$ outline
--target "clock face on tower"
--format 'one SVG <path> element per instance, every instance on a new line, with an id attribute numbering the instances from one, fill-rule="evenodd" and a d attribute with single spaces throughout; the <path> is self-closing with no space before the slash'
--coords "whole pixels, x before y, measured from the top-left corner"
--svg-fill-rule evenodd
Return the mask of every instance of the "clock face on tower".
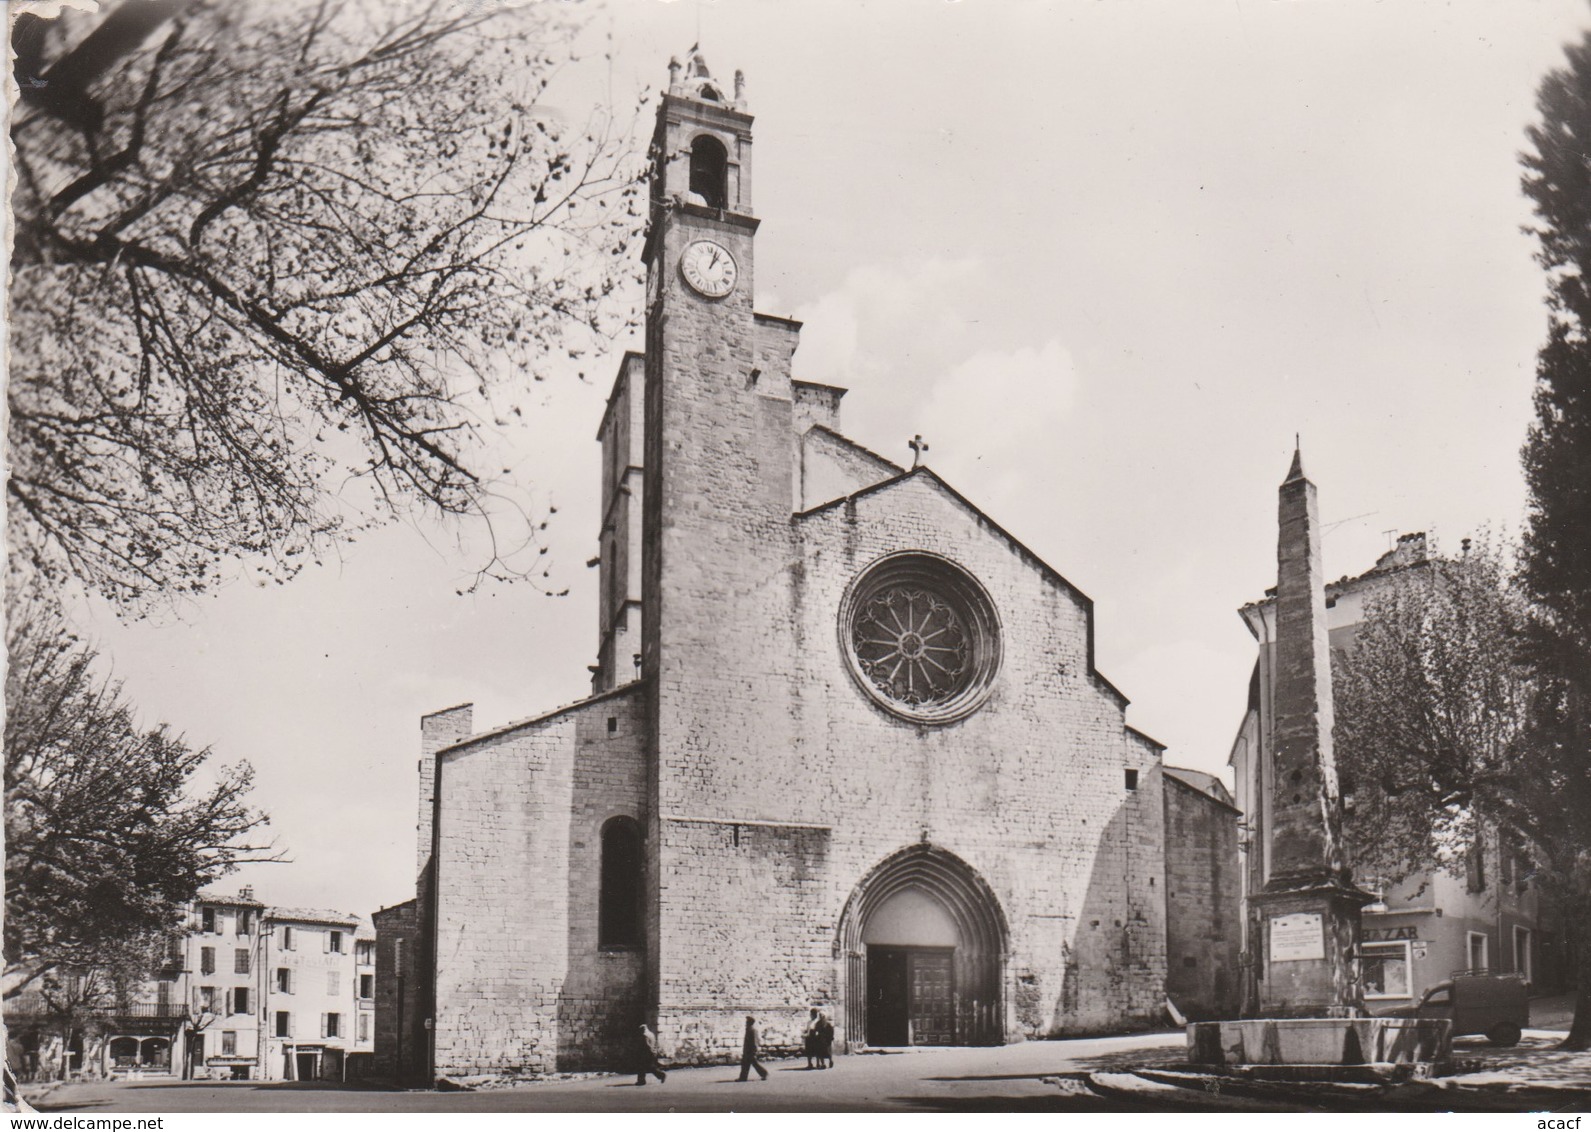
<path id="1" fill-rule="evenodd" d="M 718 243 L 708 240 L 697 240 L 685 249 L 680 261 L 681 273 L 688 284 L 699 293 L 709 298 L 723 298 L 734 289 L 738 274 L 738 265 L 729 251 Z"/>

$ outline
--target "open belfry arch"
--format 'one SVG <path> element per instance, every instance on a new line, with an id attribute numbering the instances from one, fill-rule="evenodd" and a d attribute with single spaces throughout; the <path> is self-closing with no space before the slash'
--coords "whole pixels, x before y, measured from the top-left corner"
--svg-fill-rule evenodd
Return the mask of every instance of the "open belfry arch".
<path id="1" fill-rule="evenodd" d="M 751 125 L 742 77 L 721 85 L 699 53 L 672 67 L 653 135 L 644 350 L 623 357 L 598 433 L 602 454 L 597 655 L 586 700 L 482 733 L 462 708 L 427 717 L 423 726 L 421 896 L 415 905 L 422 993 L 413 1025 L 430 1061 L 413 1075 L 589 1068 L 618 1064 L 644 1020 L 682 1061 L 737 1058 L 746 1014 L 755 1015 L 768 1045 L 797 1046 L 811 1006 L 835 1019 L 837 1046 L 992 1043 L 1129 1026 L 1157 1019 L 1164 1004 L 1165 918 L 1160 746 L 1125 724 L 1126 698 L 1094 668 L 1092 601 L 933 472 L 919 437 L 907 468 L 844 436 L 840 387 L 793 376 L 800 323 L 756 311 Z"/>

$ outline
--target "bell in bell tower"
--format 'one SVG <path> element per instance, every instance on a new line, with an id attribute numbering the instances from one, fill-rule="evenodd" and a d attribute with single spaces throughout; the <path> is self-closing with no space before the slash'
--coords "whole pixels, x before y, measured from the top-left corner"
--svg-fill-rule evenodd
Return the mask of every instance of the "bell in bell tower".
<path id="1" fill-rule="evenodd" d="M 744 75 L 736 71 L 732 100 L 712 75 L 699 49 L 693 47 L 684 65 L 671 59 L 669 88 L 665 100 L 665 111 L 672 102 L 682 114 L 671 122 L 672 115 L 660 114 L 657 142 L 665 143 L 660 151 L 654 149 L 655 171 L 653 201 L 670 200 L 716 211 L 750 215 L 750 118 L 746 111 Z M 694 115 L 686 108 L 696 103 Z M 670 124 L 682 128 L 670 131 Z"/>

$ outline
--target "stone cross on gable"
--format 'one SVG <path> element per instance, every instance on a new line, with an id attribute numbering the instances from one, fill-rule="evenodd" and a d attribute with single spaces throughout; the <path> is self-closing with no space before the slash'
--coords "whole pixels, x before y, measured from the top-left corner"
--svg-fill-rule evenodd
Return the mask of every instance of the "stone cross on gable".
<path id="1" fill-rule="evenodd" d="M 908 447 L 912 449 L 914 453 L 914 460 L 912 465 L 914 469 L 920 466 L 923 453 L 929 450 L 929 444 L 923 440 L 920 434 L 916 434 L 912 440 L 908 442 Z"/>

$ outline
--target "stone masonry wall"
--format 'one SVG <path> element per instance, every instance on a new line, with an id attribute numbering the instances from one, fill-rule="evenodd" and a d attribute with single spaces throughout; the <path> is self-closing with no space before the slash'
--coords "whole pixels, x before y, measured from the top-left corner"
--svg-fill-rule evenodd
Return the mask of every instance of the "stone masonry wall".
<path id="1" fill-rule="evenodd" d="M 741 993 L 767 1009 L 781 998 L 794 1019 L 807 1004 L 843 1001 L 845 967 L 833 943 L 839 914 L 858 883 L 878 863 L 902 847 L 926 840 L 957 855 L 992 887 L 1011 932 L 1011 956 L 1003 990 L 1010 1038 L 1117 1028 L 1158 1018 L 1164 989 L 1163 820 L 1158 748 L 1124 728 L 1121 696 L 1091 673 L 1088 601 L 1013 548 L 1005 537 L 924 474 L 796 521 L 801 544 L 789 553 L 770 546 L 740 566 L 751 590 L 784 595 L 787 606 L 766 616 L 795 628 L 787 648 L 780 633 L 750 631 L 722 616 L 711 624 L 721 647 L 741 647 L 740 663 L 698 674 L 683 663 L 677 711 L 688 718 L 686 754 L 669 769 L 663 822 L 670 814 L 832 828 L 822 866 L 797 886 L 766 883 L 753 902 L 721 879 L 746 868 L 747 848 L 697 834 L 684 838 L 667 825 L 660 844 L 665 878 L 691 876 L 688 918 L 669 913 L 677 890 L 665 892 L 659 922 L 659 1023 L 689 1035 L 693 1048 L 731 1050 L 738 1039 Z M 989 590 L 1002 624 L 1004 659 L 995 689 L 983 708 L 951 726 L 922 727 L 887 713 L 856 685 L 840 651 L 839 606 L 848 584 L 876 557 L 906 548 L 937 552 L 961 564 Z M 728 986 L 733 1004 L 715 1014 L 702 1008 Z M 775 692 L 753 676 L 767 667 L 783 675 Z M 692 694 L 692 681 L 716 675 L 722 687 Z M 783 942 L 772 950 L 743 947 L 742 936 Z M 701 925 L 734 925 L 703 934 Z"/>
<path id="2" fill-rule="evenodd" d="M 461 740 L 470 734 L 473 715 L 472 704 L 464 704 L 425 715 L 421 719 L 421 753 L 417 768 L 419 795 L 416 829 L 416 876 L 425 873 L 432 853 L 433 798 L 435 757 L 438 750 Z"/>
<path id="3" fill-rule="evenodd" d="M 625 1032 L 640 1016 L 640 958 L 633 952 L 598 954 L 595 944 L 601 824 L 619 813 L 644 820 L 644 721 L 637 686 L 631 685 L 542 719 L 486 734 L 442 753 L 438 805 L 436 1070 L 443 1075 L 550 1071 L 610 1062 Z"/>
<path id="4" fill-rule="evenodd" d="M 373 1075 L 381 1079 L 424 1084 L 427 1032 L 423 1026 L 425 1006 L 425 976 L 418 963 L 420 927 L 419 902 L 412 900 L 377 911 L 372 917 L 376 932 L 376 980 Z"/>
<path id="5" fill-rule="evenodd" d="M 729 822 L 663 815 L 664 859 L 671 862 L 660 879 L 662 912 L 669 936 L 700 962 L 667 965 L 670 975 L 660 988 L 660 1031 L 678 1061 L 731 1061 L 739 1058 L 745 1015 L 756 1016 L 765 1050 L 799 1052 L 809 1004 L 833 999 L 833 987 L 814 986 L 808 973 L 830 968 L 834 917 L 828 880 L 830 831 L 819 827 Z"/>
<path id="6" fill-rule="evenodd" d="M 609 690 L 634 679 L 633 657 L 641 648 L 641 514 L 644 383 L 644 360 L 634 352 L 626 354 L 614 383 L 598 437 L 602 450 L 602 525 L 599 534 L 598 671 L 593 674 L 593 694 Z"/>
<path id="7" fill-rule="evenodd" d="M 1239 811 L 1167 774 L 1164 794 L 1166 838 L 1167 962 L 1167 994 L 1186 1017 L 1195 1021 L 1235 1017 L 1240 1006 L 1241 901 L 1238 848 Z"/>
<path id="8" fill-rule="evenodd" d="M 835 856 L 851 858 L 835 879 L 845 889 L 883 856 L 920 837 L 952 850 L 979 872 L 1000 899 L 1013 938 L 1007 995 L 1011 1037 L 1109 1028 L 1144 1020 L 1158 1012 L 1164 968 L 1158 927 L 1163 906 L 1158 751 L 1124 729 L 1122 699 L 1090 674 L 1090 608 L 1084 597 L 1046 574 L 976 513 L 962 506 L 924 473 L 802 520 L 805 566 L 801 583 L 803 690 L 796 703 L 802 735 L 830 749 L 812 752 L 821 781 L 834 781 L 820 816 L 848 834 Z M 924 729 L 890 715 L 859 687 L 844 662 L 838 623 L 843 592 L 867 565 L 886 554 L 911 548 L 942 554 L 979 579 L 997 608 L 1003 642 L 1002 668 L 990 698 L 976 713 L 953 725 Z M 1138 771 L 1137 789 L 1127 789 L 1127 769 Z"/>
<path id="9" fill-rule="evenodd" d="M 794 741 L 788 704 L 792 637 L 787 576 L 795 451 L 788 358 L 766 350 L 766 330 L 753 323 L 752 237 L 738 225 L 689 214 L 676 216 L 662 233 L 661 264 L 666 314 L 651 321 L 647 346 L 648 398 L 645 498 L 648 516 L 645 672 L 653 685 L 657 761 L 649 839 L 651 877 L 668 877 L 703 865 L 695 844 L 676 842 L 664 816 L 747 819 L 762 816 L 708 805 L 712 781 L 740 766 L 761 765 L 773 750 L 789 759 Z M 733 947 L 723 938 L 699 938 L 693 924 L 671 914 L 667 893 L 654 889 L 649 914 L 648 978 L 658 997 L 659 1036 L 672 1043 L 671 1030 L 695 1010 L 697 977 Z M 729 248 L 741 265 L 741 281 L 730 297 L 706 301 L 683 287 L 673 266 L 689 241 L 705 236 Z M 710 908 L 738 916 L 720 891 Z M 769 904 L 789 905 L 791 893 L 769 893 Z M 721 1041 L 738 1043 L 739 1025 Z"/>
<path id="10" fill-rule="evenodd" d="M 841 431 L 841 402 L 847 390 L 837 387 L 796 380 L 792 382 L 792 397 L 794 408 L 794 431 L 796 436 L 803 436 L 815 425 L 820 425 L 837 432 Z"/>

